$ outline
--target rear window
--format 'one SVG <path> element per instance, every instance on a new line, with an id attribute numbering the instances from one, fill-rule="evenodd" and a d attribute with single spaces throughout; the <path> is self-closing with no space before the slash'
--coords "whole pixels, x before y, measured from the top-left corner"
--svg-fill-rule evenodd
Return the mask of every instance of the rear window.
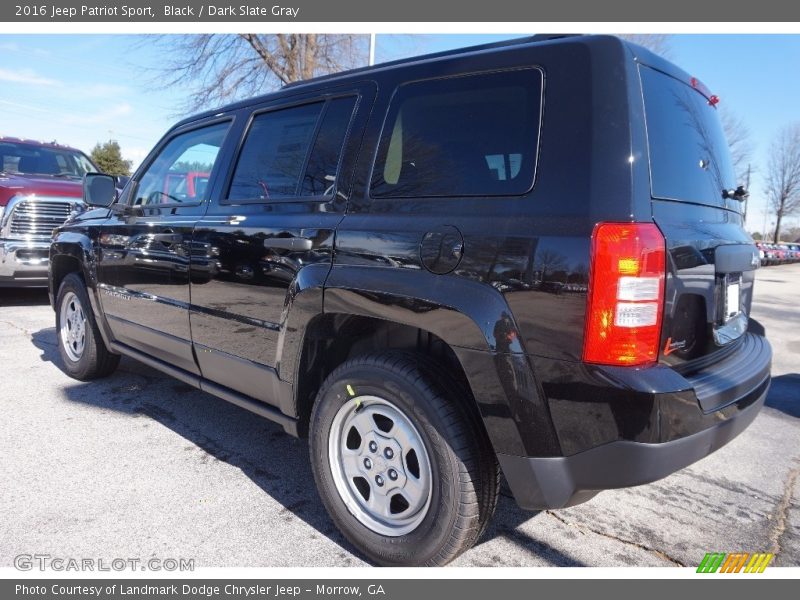
<path id="1" fill-rule="evenodd" d="M 723 191 L 737 188 L 726 139 L 719 121 L 716 108 L 710 104 L 707 98 L 688 84 L 643 65 L 640 69 L 643 91 L 650 159 L 652 197 L 724 206 Z"/>
<path id="2" fill-rule="evenodd" d="M 373 171 L 371 195 L 376 197 L 487 196 L 524 194 L 532 188 L 535 173 L 541 110 L 542 74 L 537 68 L 481 74 L 411 83 L 399 87 L 390 104 Z"/>

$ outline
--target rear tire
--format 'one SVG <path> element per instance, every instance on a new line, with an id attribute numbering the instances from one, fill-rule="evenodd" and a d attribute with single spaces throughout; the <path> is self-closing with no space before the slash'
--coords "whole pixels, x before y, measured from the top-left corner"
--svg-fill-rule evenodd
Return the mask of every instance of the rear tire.
<path id="1" fill-rule="evenodd" d="M 375 563 L 388 566 L 444 565 L 475 544 L 493 515 L 498 495 L 499 470 L 496 459 L 472 400 L 440 370 L 432 370 L 425 358 L 408 353 L 388 352 L 350 359 L 331 373 L 317 395 L 310 423 L 310 453 L 313 472 L 322 501 L 335 524 L 352 543 Z"/>
<path id="2" fill-rule="evenodd" d="M 70 273 L 63 280 L 58 291 L 56 306 L 56 330 L 59 352 L 66 372 L 73 378 L 84 381 L 105 377 L 114 372 L 120 361 L 120 355 L 111 353 L 105 345 L 96 323 L 83 280 L 77 273 Z"/>

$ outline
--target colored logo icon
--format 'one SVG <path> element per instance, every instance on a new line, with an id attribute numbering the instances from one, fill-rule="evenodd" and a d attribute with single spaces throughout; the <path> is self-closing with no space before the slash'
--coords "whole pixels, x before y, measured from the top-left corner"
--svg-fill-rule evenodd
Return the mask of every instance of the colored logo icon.
<path id="1" fill-rule="evenodd" d="M 707 553 L 699 565 L 696 572 L 701 573 L 763 573 L 774 557 L 773 553 Z"/>

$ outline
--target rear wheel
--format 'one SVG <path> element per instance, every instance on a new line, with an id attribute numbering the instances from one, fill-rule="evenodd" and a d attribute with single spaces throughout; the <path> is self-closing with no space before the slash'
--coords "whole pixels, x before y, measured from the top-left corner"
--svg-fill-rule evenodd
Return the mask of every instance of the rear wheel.
<path id="1" fill-rule="evenodd" d="M 101 336 L 93 315 L 84 283 L 78 274 L 72 273 L 64 278 L 58 292 L 56 304 L 56 327 L 59 351 L 66 373 L 79 380 L 89 380 L 104 377 L 112 373 L 117 367 L 121 356 L 112 353 L 107 349 Z"/>
<path id="2" fill-rule="evenodd" d="M 311 418 L 310 447 L 314 475 L 322 499 L 333 520 L 347 538 L 377 564 L 403 566 L 445 564 L 473 545 L 491 518 L 497 501 L 498 466 L 478 416 L 454 383 L 428 369 L 415 355 L 392 352 L 355 358 L 340 366 L 328 377 L 318 395 Z"/>

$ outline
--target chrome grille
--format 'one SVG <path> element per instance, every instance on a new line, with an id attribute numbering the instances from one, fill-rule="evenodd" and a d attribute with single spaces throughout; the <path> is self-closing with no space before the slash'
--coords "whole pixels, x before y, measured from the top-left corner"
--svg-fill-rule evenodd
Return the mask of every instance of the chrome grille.
<path id="1" fill-rule="evenodd" d="M 22 201 L 15 205 L 9 219 L 8 229 L 10 236 L 43 236 L 50 237 L 54 228 L 63 224 L 70 214 L 73 204 L 68 202 L 39 200 L 30 199 Z"/>

